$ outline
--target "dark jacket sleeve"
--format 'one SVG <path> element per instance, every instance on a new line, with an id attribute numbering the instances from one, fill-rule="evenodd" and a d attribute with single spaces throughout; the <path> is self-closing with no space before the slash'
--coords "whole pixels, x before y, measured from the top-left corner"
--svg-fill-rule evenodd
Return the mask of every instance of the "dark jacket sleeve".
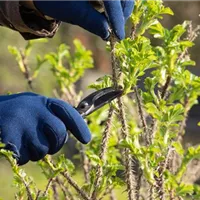
<path id="1" fill-rule="evenodd" d="M 20 1 L 12 1 L 6 0 L 8 1 L 0 1 L 0 26 L 4 26 L 19 32 L 25 39 L 30 40 L 28 39 L 33 39 L 47 37 L 53 37 L 56 32 L 57 31 L 60 24 L 60 22 L 55 20 L 48 20 L 38 14 L 36 11 L 28 9 L 24 7 L 20 4 Z"/>

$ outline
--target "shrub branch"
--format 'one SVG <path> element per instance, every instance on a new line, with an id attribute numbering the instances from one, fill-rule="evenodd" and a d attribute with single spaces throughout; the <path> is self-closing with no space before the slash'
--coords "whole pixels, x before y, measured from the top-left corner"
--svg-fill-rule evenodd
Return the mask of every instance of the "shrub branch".
<path id="1" fill-rule="evenodd" d="M 105 128 L 103 136 L 100 147 L 100 151 L 99 156 L 100 160 L 106 163 L 106 162 L 105 158 L 108 145 L 108 142 L 110 135 L 111 126 L 113 118 L 114 111 L 112 106 L 110 106 L 108 117 L 108 119 Z M 103 174 L 103 170 L 102 165 L 99 164 L 97 167 L 96 174 L 96 179 L 94 183 L 94 189 L 91 198 L 95 200 L 97 196 L 98 190 L 101 184 Z"/>

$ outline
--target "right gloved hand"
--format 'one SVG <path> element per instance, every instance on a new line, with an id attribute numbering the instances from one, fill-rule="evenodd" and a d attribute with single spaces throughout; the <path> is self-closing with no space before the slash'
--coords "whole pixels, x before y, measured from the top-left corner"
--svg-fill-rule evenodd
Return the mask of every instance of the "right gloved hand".
<path id="1" fill-rule="evenodd" d="M 43 1 L 33 0 L 35 7 L 42 13 L 55 19 L 65 22 L 77 25 L 99 36 L 104 40 L 108 39 L 109 35 L 110 35 L 109 30 L 109 21 L 111 26 L 115 34 L 121 41 L 125 36 L 125 25 L 126 21 L 132 13 L 134 5 L 134 0 L 101 0 L 107 12 L 108 18 L 103 14 L 96 11 L 89 0 L 84 0 L 78 1 L 74 0 L 58 1 Z"/>
<path id="2" fill-rule="evenodd" d="M 29 160 L 33 161 L 37 161 L 43 158 L 47 154 L 54 154 L 59 151 L 67 139 L 67 129 L 81 142 L 85 144 L 91 140 L 91 134 L 84 120 L 78 112 L 70 105 L 63 101 L 57 99 L 49 98 L 32 93 L 21 93 L 19 94 L 0 96 L 0 135 L 1 141 L 6 145 L 5 148 L 14 152 L 14 157 L 18 160 L 18 164 L 21 165 L 26 164 Z"/>

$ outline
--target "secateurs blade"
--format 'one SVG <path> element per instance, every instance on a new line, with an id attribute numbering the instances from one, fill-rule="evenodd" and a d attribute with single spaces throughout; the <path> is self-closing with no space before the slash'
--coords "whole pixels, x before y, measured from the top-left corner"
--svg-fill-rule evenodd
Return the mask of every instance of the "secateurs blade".
<path id="1" fill-rule="evenodd" d="M 107 87 L 107 88 L 102 89 L 94 92 L 89 95 L 82 100 L 75 109 L 84 117 L 92 113 L 98 109 L 102 107 L 106 104 L 110 103 L 110 102 L 118 97 L 119 97 L 123 94 L 123 90 L 117 90 L 111 87 Z"/>

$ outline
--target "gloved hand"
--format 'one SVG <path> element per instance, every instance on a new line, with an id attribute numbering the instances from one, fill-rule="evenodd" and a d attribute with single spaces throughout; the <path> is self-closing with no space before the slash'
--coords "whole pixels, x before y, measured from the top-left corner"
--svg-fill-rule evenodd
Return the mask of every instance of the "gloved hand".
<path id="1" fill-rule="evenodd" d="M 126 21 L 129 17 L 132 12 L 134 5 L 134 0 L 107 0 L 103 1 L 109 19 L 106 18 L 105 15 L 100 13 L 94 9 L 89 0 L 75 1 L 68 0 L 64 1 L 42 1 L 34 0 L 34 4 L 37 9 L 42 13 L 55 19 L 80 26 L 85 29 L 101 37 L 105 40 L 109 37 L 109 30 L 108 19 L 114 32 L 119 39 L 123 39 L 125 36 L 125 25 Z"/>
<path id="2" fill-rule="evenodd" d="M 67 139 L 67 129 L 81 142 L 85 144 L 89 142 L 91 138 L 90 132 L 85 122 L 78 112 L 70 105 L 58 99 L 49 98 L 32 93 L 21 93 L 12 95 L 0 96 L 0 135 L 1 141 L 6 145 L 5 148 L 14 152 L 14 157 L 18 160 L 18 164 L 22 165 L 28 162 L 29 160 L 33 161 L 37 161 L 43 158 L 47 154 L 54 154 L 59 151 Z"/>

